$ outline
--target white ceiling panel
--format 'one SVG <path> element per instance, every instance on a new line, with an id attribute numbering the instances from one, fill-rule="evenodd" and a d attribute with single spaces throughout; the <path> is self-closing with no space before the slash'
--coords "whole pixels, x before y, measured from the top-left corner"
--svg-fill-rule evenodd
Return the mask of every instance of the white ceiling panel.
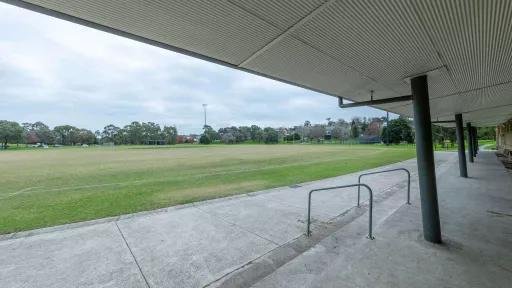
<path id="1" fill-rule="evenodd" d="M 274 38 L 278 36 L 282 31 L 275 27 L 226 0 L 211 1 L 191 0 L 183 1 L 179 0 L 129 1 L 113 1 L 91 0 L 86 1 L 74 0 L 34 0 L 29 2 L 82 19 L 163 43 L 201 54 L 233 64 L 239 64 Z"/>
<path id="2" fill-rule="evenodd" d="M 452 74 L 455 84 L 461 91 L 465 91 L 512 81 L 512 0 L 414 0 L 414 7 L 425 26 L 426 30 L 440 56 Z"/>
<path id="3" fill-rule="evenodd" d="M 282 29 L 286 29 L 290 27 L 313 11 L 321 5 L 328 1 L 326 0 L 278 0 L 280 1 L 272 0 L 230 0 L 230 2 L 246 10 L 260 18 Z"/>
<path id="4" fill-rule="evenodd" d="M 512 83 L 511 83 L 480 89 L 458 94 L 454 94 L 437 98 L 431 100 L 431 110 L 433 111 L 432 116 L 441 116 L 452 115 L 456 113 L 466 113 L 472 111 L 484 110 L 497 107 L 512 105 Z"/>
<path id="5" fill-rule="evenodd" d="M 496 123 L 501 123 L 505 122 L 509 119 L 512 119 L 512 105 L 508 105 L 504 106 L 493 107 L 488 109 L 483 109 L 471 112 L 465 113 L 464 116 L 469 123 L 470 121 L 473 125 L 483 127 L 483 126 L 496 125 Z"/>
<path id="6" fill-rule="evenodd" d="M 374 98 L 386 98 L 391 96 L 392 92 L 386 91 L 381 85 L 370 79 L 363 76 L 356 71 L 340 64 L 332 58 L 290 36 L 286 36 L 283 40 L 269 48 L 265 52 L 260 54 L 244 66 L 244 68 L 267 74 L 274 77 L 281 78 L 285 78 L 295 83 L 308 87 L 323 87 L 323 91 L 335 95 L 341 95 L 353 100 L 369 100 L 370 94 L 366 91 L 377 90 L 381 93 Z"/>
<path id="7" fill-rule="evenodd" d="M 443 66 L 425 31 L 424 31 L 408 1 L 339 0 L 329 7 L 294 32 L 293 35 L 324 52 L 336 58 L 342 63 L 379 82 L 399 94 L 407 94 L 410 90 L 409 86 L 402 80 L 409 76 L 425 72 Z"/>

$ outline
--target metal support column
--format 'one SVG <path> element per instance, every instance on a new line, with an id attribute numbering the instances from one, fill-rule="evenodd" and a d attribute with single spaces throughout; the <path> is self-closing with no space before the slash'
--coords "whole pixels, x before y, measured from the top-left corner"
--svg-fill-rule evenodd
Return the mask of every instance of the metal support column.
<path id="1" fill-rule="evenodd" d="M 460 176 L 463 177 L 467 178 L 468 177 L 466 160 L 465 152 L 464 133 L 462 114 L 456 114 L 455 116 L 456 128 L 456 134 L 458 146 L 458 156 L 459 162 Z"/>
<path id="2" fill-rule="evenodd" d="M 473 126 L 473 138 L 474 142 L 473 146 L 474 150 L 474 157 L 476 157 L 478 153 L 478 144 L 477 131 L 477 127 Z"/>
<path id="3" fill-rule="evenodd" d="M 468 154 L 469 162 L 473 163 L 474 161 L 473 157 L 474 155 L 474 150 L 473 146 L 474 142 L 473 137 L 473 130 L 470 122 L 468 122 L 466 126 L 467 126 L 468 142 Z"/>
<path id="4" fill-rule="evenodd" d="M 416 145 L 418 172 L 420 188 L 421 208 L 423 224 L 423 231 L 425 240 L 434 243 L 441 243 L 441 231 L 439 215 L 434 158 L 432 138 L 432 132 L 430 114 L 429 99 L 427 77 L 425 74 L 411 79 L 411 87 L 413 99 L 414 122 L 416 137 Z"/>

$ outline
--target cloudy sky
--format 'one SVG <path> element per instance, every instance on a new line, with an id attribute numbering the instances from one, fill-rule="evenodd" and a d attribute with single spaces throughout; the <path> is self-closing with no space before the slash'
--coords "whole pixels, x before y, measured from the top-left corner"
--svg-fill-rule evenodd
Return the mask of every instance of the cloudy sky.
<path id="1" fill-rule="evenodd" d="M 335 98 L 221 66 L 67 22 L 5 4 L 0 3 L 0 119 L 22 122 L 42 121 L 51 126 L 69 124 L 95 131 L 110 123 L 121 126 L 133 121 L 151 121 L 163 125 L 176 125 L 180 133 L 198 133 L 201 129 L 203 121 L 202 103 L 208 103 L 207 122 L 215 128 L 255 124 L 274 127 L 299 125 L 308 119 L 314 123 L 324 122 L 327 117 L 349 119 L 356 115 L 369 117 L 384 116 L 385 112 L 370 108 L 339 110 Z"/>

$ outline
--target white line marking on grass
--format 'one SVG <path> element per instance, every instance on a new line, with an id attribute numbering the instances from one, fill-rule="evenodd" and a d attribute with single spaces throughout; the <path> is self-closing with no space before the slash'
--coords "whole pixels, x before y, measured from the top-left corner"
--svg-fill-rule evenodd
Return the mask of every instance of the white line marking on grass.
<path id="1" fill-rule="evenodd" d="M 32 187 L 28 187 L 17 191 L 7 195 L 10 196 L 18 194 L 22 194 L 29 191 L 33 189 L 44 187 L 45 186 L 36 186 Z M 8 197 L 2 197 L 4 198 L 0 198 L 1 199 L 6 198 Z"/>
<path id="2" fill-rule="evenodd" d="M 124 182 L 114 183 L 96 184 L 77 186 L 71 186 L 55 188 L 42 190 L 33 190 L 31 189 L 37 188 L 41 188 L 45 186 L 42 186 L 26 188 L 10 194 L 4 197 L 0 197 L 0 199 L 4 199 L 9 198 L 16 195 L 23 194 L 39 192 L 47 192 L 60 191 L 74 189 L 81 189 L 94 188 L 106 186 L 112 186 L 130 184 L 134 184 L 145 180 L 139 180 L 137 181 Z"/>
<path id="3" fill-rule="evenodd" d="M 14 194 L 16 193 L 20 193 L 28 191 L 32 189 L 43 187 L 44 186 L 33 186 L 35 187 L 31 187 L 25 188 L 16 192 L 14 192 Z"/>

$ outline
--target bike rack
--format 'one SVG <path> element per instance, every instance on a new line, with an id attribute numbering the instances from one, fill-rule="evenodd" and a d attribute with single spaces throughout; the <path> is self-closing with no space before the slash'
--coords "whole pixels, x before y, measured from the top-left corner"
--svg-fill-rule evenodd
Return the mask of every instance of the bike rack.
<path id="1" fill-rule="evenodd" d="M 397 171 L 404 171 L 407 173 L 408 177 L 408 182 L 407 199 L 406 204 L 410 205 L 410 193 L 411 179 L 411 175 L 409 170 L 405 168 L 395 168 L 397 169 L 392 169 L 379 171 L 366 173 L 359 175 L 358 180 L 359 185 L 361 182 L 361 178 L 364 176 L 370 175 L 383 173 Z M 360 185 L 358 188 L 358 192 L 357 205 L 359 208 L 360 204 Z"/>
<path id="2" fill-rule="evenodd" d="M 354 184 L 339 186 L 328 187 L 324 188 L 314 189 L 309 192 L 308 199 L 308 210 L 307 229 L 306 234 L 308 237 L 311 236 L 310 224 L 311 212 L 311 196 L 313 192 L 323 191 L 328 190 L 339 189 L 353 187 L 358 187 L 358 191 L 359 191 L 361 186 L 366 187 L 369 192 L 369 232 L 367 238 L 371 240 L 375 239 L 372 234 L 372 222 L 373 200 L 373 193 L 371 189 L 368 185 L 360 183 L 356 184 Z"/>

